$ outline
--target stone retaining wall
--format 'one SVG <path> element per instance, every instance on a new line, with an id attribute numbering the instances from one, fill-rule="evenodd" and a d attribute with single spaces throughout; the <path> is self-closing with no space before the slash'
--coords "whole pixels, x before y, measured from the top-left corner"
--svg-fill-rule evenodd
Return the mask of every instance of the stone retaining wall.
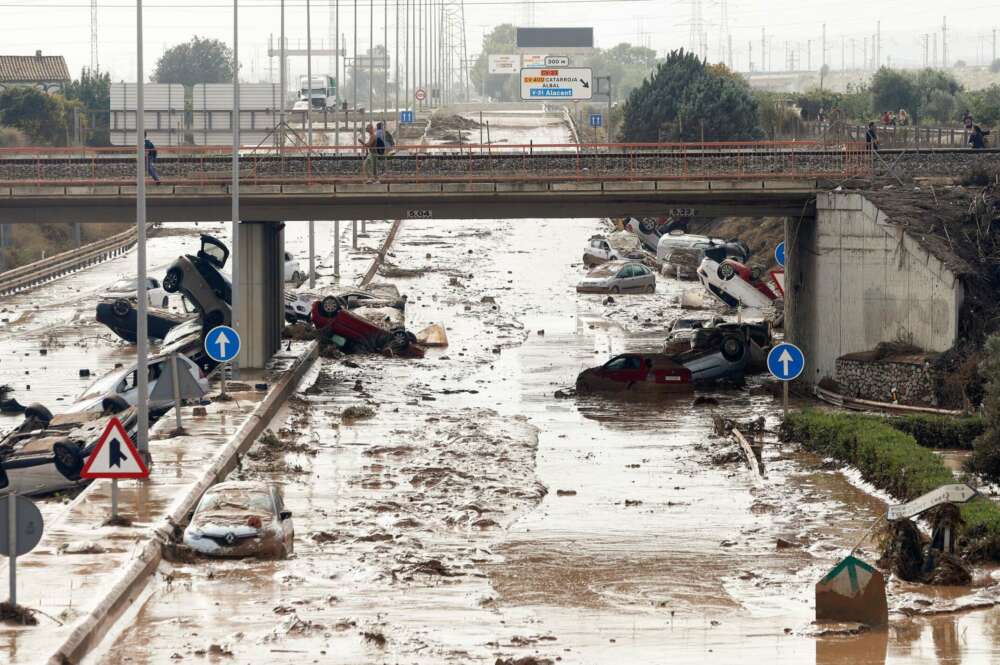
<path id="1" fill-rule="evenodd" d="M 878 361 L 854 359 L 846 357 L 836 359 L 835 377 L 844 396 L 853 398 L 884 402 L 896 402 L 907 405 L 938 406 L 935 394 L 936 378 L 932 369 L 927 364 L 918 362 L 885 360 Z"/>

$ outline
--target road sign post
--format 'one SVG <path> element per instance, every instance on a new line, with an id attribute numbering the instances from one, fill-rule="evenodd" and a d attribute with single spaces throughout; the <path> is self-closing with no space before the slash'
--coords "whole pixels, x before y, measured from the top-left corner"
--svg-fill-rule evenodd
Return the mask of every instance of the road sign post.
<path id="1" fill-rule="evenodd" d="M 417 88 L 414 93 L 414 97 L 417 102 L 423 102 L 426 98 L 426 91 L 421 88 Z"/>
<path id="2" fill-rule="evenodd" d="M 118 479 L 140 479 L 149 477 L 148 467 L 128 434 L 119 418 L 113 416 L 106 426 L 97 445 L 85 463 L 80 473 L 81 478 L 95 479 L 103 478 L 112 480 L 111 493 L 111 524 L 117 523 L 118 517 Z"/>
<path id="3" fill-rule="evenodd" d="M 783 415 L 787 419 L 789 396 L 789 382 L 799 377 L 805 368 L 805 357 L 802 351 L 793 344 L 785 342 L 773 347 L 767 357 L 767 366 L 772 376 L 783 382 Z"/>
<path id="4" fill-rule="evenodd" d="M 17 606 L 16 585 L 16 559 L 34 549 L 40 541 L 44 525 L 42 516 L 36 505 L 27 498 L 12 493 L 0 498 L 0 554 L 9 557 L 9 601 L 12 606 Z"/>
<path id="5" fill-rule="evenodd" d="M 978 492 L 968 484 L 962 483 L 957 483 L 939 487 L 906 503 L 889 506 L 886 515 L 887 521 L 898 521 L 915 517 L 937 506 L 947 503 L 965 503 L 978 496 Z"/>
<path id="6" fill-rule="evenodd" d="M 234 360 L 239 354 L 241 347 L 241 339 L 236 330 L 229 326 L 221 325 L 214 328 L 205 336 L 204 347 L 206 354 L 213 360 L 224 365 Z M 225 377 L 226 367 L 224 366 L 220 370 L 221 382 L 221 396 L 226 397 L 226 381 Z"/>

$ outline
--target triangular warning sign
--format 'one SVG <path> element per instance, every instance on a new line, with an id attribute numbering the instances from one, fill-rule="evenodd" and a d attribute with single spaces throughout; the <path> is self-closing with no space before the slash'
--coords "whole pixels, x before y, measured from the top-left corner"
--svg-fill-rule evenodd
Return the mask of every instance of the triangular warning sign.
<path id="1" fill-rule="evenodd" d="M 120 479 L 148 477 L 149 471 L 131 439 L 126 432 L 119 418 L 113 417 L 108 423 L 97 445 L 87 460 L 80 474 L 84 478 L 116 478 Z"/>

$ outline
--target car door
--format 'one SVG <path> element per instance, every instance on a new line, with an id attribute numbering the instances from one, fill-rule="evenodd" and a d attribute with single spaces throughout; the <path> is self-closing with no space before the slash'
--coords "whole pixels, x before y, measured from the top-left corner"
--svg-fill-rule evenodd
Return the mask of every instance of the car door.
<path id="1" fill-rule="evenodd" d="M 620 269 L 616 275 L 612 285 L 617 287 L 621 293 L 628 293 L 630 288 L 629 280 L 631 275 L 631 265 L 626 265 Z"/>

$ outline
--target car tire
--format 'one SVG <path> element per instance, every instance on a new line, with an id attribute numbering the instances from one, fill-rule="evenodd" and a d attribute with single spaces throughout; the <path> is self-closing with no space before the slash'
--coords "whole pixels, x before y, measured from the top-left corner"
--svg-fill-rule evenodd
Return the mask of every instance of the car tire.
<path id="1" fill-rule="evenodd" d="M 654 232 L 655 228 L 655 223 L 649 220 L 645 219 L 639 222 L 638 227 L 641 232 L 645 234 L 650 234 Z"/>
<path id="2" fill-rule="evenodd" d="M 755 267 L 751 269 L 751 282 L 757 282 L 761 279 L 762 275 L 762 271 L 759 267 Z"/>
<path id="3" fill-rule="evenodd" d="M 107 397 L 102 400 L 102 411 L 106 414 L 118 414 L 128 409 L 130 405 L 125 399 L 120 396 L 116 395 L 115 396 Z"/>
<path id="4" fill-rule="evenodd" d="M 47 424 L 53 419 L 53 415 L 49 409 L 40 403 L 34 403 L 27 406 L 24 411 L 24 416 L 25 420 L 32 419 Z"/>
<path id="5" fill-rule="evenodd" d="M 182 273 L 180 269 L 176 268 L 170 268 L 167 272 L 162 282 L 162 288 L 169 293 L 177 293 L 180 289 L 182 278 Z"/>
<path id="6" fill-rule="evenodd" d="M 731 280 L 736 274 L 736 270 L 734 266 L 728 263 L 721 263 L 717 270 L 717 275 L 720 280 L 727 281 Z"/>
<path id="7" fill-rule="evenodd" d="M 130 302 L 124 299 L 116 299 L 112 305 L 112 310 L 115 315 L 119 317 L 126 317 L 132 308 L 132 306 Z"/>
<path id="8" fill-rule="evenodd" d="M 325 317 L 331 318 L 337 315 L 343 307 L 343 305 L 340 299 L 334 296 L 326 296 L 320 303 L 320 313 Z"/>
<path id="9" fill-rule="evenodd" d="M 652 294 L 656 293 L 655 292 L 655 285 L 650 285 L 647 290 L 647 293 Z"/>
<path id="10" fill-rule="evenodd" d="M 619 294 L 621 289 L 617 286 L 612 286 L 609 291 L 610 293 L 615 294 Z"/>
<path id="11" fill-rule="evenodd" d="M 387 346 L 394 352 L 398 353 L 405 349 L 410 344 L 410 337 L 408 332 L 403 328 L 396 328 L 390 332 L 390 340 Z"/>
<path id="12" fill-rule="evenodd" d="M 82 451 L 76 446 L 72 444 L 64 442 L 58 442 L 53 445 L 52 451 L 53 453 L 53 463 L 57 471 L 69 480 L 75 480 L 79 479 L 79 475 L 83 468 L 84 462 Z"/>
<path id="13" fill-rule="evenodd" d="M 725 359 L 731 362 L 736 362 L 740 360 L 744 357 L 745 349 L 744 341 L 740 338 L 735 336 L 725 336 L 721 342 L 720 349 L 722 354 Z"/>

